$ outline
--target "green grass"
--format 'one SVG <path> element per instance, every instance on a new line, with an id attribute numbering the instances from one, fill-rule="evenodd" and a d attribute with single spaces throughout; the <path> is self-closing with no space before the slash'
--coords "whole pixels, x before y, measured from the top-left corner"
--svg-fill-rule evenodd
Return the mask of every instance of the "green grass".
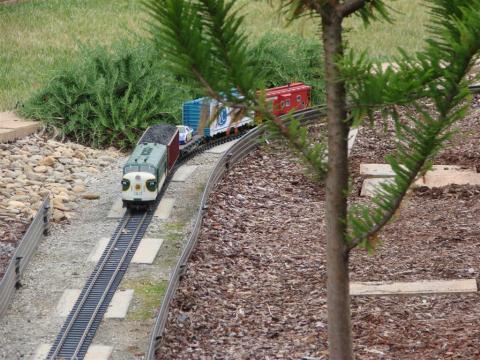
<path id="1" fill-rule="evenodd" d="M 346 20 L 345 24 L 350 28 L 346 37 L 351 47 L 356 50 L 367 51 L 370 56 L 379 60 L 387 60 L 393 56 L 398 54 L 397 50 L 399 46 L 410 52 L 420 51 L 424 45 L 424 40 L 427 35 L 425 25 L 428 20 L 428 10 L 422 5 L 427 2 L 420 0 L 397 0 L 395 1 L 387 1 L 394 10 L 393 14 L 394 23 L 377 22 L 365 28 L 359 18 L 353 17 Z M 255 37 L 259 37 L 273 29 L 277 31 L 293 32 L 304 37 L 314 37 L 320 39 L 318 21 L 305 18 L 296 21 L 285 29 L 286 21 L 278 16 L 266 2 L 246 0 L 239 1 L 244 7 L 242 11 L 246 15 L 248 30 Z"/>
<path id="2" fill-rule="evenodd" d="M 128 288 L 134 290 L 135 301 L 136 305 L 133 310 L 129 313 L 128 318 L 132 320 L 137 320 L 139 321 L 146 320 L 153 317 L 155 311 L 159 306 L 168 286 L 168 281 L 153 282 L 149 280 L 142 280 L 134 281 L 125 281 L 122 287 L 126 289 Z"/>
<path id="3" fill-rule="evenodd" d="M 14 107 L 17 101 L 22 101 L 49 79 L 52 71 L 75 58 L 79 43 L 94 46 L 99 44 L 108 45 L 121 39 L 133 37 L 143 26 L 140 20 L 142 15 L 138 1 L 131 0 L 34 0 L 10 5 L 0 5 L 0 110 L 10 109 Z"/>
<path id="4" fill-rule="evenodd" d="M 131 38 L 142 33 L 144 16 L 138 0 L 33 0 L 10 5 L 0 5 L 0 111 L 13 108 L 18 101 L 23 101 L 50 79 L 53 71 L 77 57 L 78 45 L 82 44 L 91 46 L 108 45 L 126 38 Z M 425 33 L 424 24 L 428 17 L 424 8 L 418 6 L 425 1 L 415 0 L 398 0 L 392 3 L 395 9 L 406 14 L 397 16 L 397 22 L 393 25 L 382 23 L 373 25 L 365 30 L 358 19 L 350 19 L 346 22 L 352 29 L 347 37 L 353 48 L 359 50 L 367 50 L 370 55 L 378 59 L 385 60 L 395 54 L 399 45 L 410 51 L 416 51 L 422 48 Z M 268 32 L 277 31 L 300 34 L 305 37 L 318 38 L 318 26 L 313 20 L 303 19 L 284 29 L 285 21 L 264 1 L 239 0 L 239 5 L 244 5 L 242 11 L 246 14 L 247 28 L 252 37 L 257 38 Z"/>

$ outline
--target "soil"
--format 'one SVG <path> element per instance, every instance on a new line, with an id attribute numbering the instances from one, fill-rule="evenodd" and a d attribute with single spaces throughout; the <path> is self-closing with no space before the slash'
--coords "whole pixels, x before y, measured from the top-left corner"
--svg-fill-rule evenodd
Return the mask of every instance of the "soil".
<path id="1" fill-rule="evenodd" d="M 257 150 L 229 172 L 212 195 L 198 243 L 172 304 L 164 340 L 157 359 L 328 359 L 327 340 L 325 245 L 324 230 L 324 188 L 315 184 L 284 147 L 276 145 Z M 410 193 L 397 216 L 382 232 L 380 248 L 372 255 L 356 249 L 351 256 L 351 279 L 365 281 L 475 278 L 480 270 L 479 247 L 480 186 L 450 186 L 439 189 L 418 188 Z M 471 359 L 480 357 L 480 302 L 476 294 L 404 297 L 353 297 L 351 306 L 355 353 L 358 359 Z M 478 101 L 476 97 L 473 113 L 458 124 L 458 131 L 435 163 L 480 166 L 480 134 Z M 359 134 L 351 156 L 351 169 L 353 184 L 352 202 L 366 201 L 357 194 L 362 181 L 358 171 L 360 162 L 384 162 L 382 157 L 394 148 L 392 136 L 385 136 L 381 125 L 374 128 L 364 127 Z M 391 124 L 387 124 L 387 133 L 392 131 Z"/>

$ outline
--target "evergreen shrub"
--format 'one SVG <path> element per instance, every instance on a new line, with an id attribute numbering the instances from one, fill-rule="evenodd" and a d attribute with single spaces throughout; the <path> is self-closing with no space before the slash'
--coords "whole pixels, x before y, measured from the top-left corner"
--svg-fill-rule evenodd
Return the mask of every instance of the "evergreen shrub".
<path id="1" fill-rule="evenodd" d="M 24 116 L 41 120 L 48 126 L 54 127 L 69 139 L 94 147 L 114 146 L 121 149 L 131 148 L 145 129 L 152 124 L 161 123 L 179 124 L 181 120 L 181 106 L 182 102 L 195 96 L 187 85 L 164 70 L 155 50 L 146 45 L 119 44 L 110 52 L 104 48 L 83 48 L 79 59 L 63 69 L 58 70 L 46 86 L 34 94 L 24 105 L 21 111 Z"/>

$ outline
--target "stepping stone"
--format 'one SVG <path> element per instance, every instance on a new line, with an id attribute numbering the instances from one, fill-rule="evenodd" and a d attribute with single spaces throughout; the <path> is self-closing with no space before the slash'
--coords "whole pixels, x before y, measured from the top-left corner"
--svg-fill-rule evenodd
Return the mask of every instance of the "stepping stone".
<path id="1" fill-rule="evenodd" d="M 373 197 L 378 188 L 381 183 L 391 182 L 394 180 L 391 178 L 367 178 L 369 179 L 365 179 L 362 185 L 360 196 L 370 197 Z"/>
<path id="2" fill-rule="evenodd" d="M 169 218 L 173 208 L 175 202 L 175 198 L 163 198 L 157 208 L 154 214 L 154 217 L 161 220 L 166 220 Z"/>
<path id="3" fill-rule="evenodd" d="M 73 307 L 81 292 L 81 290 L 79 289 L 68 289 L 63 292 L 63 293 L 58 303 L 57 304 L 55 311 L 55 315 L 61 317 L 65 317 L 69 314 Z"/>
<path id="4" fill-rule="evenodd" d="M 357 136 L 359 131 L 359 128 L 354 128 L 356 129 L 351 129 L 348 136 L 348 155 L 350 154 L 351 150 L 352 150 Z"/>
<path id="5" fill-rule="evenodd" d="M 128 289 L 126 290 L 118 290 L 114 295 L 110 303 L 104 316 L 104 318 L 125 318 L 128 310 L 129 305 L 133 297 L 134 289 Z M 66 317 L 70 313 L 74 306 L 81 292 L 81 289 L 66 289 L 63 294 L 61 298 L 56 307 L 55 314 L 60 317 Z"/>
<path id="6" fill-rule="evenodd" d="M 238 139 L 214 147 L 206 151 L 208 153 L 220 154 L 225 152 L 231 148 L 238 140 Z"/>
<path id="7" fill-rule="evenodd" d="M 432 172 L 427 172 L 427 174 L 416 181 L 414 185 L 421 186 L 426 186 L 430 188 L 437 187 L 441 187 L 454 184 L 459 185 L 480 185 L 480 173 L 476 173 L 467 171 L 449 170 L 437 170 Z"/>
<path id="8" fill-rule="evenodd" d="M 87 262 L 97 262 L 100 260 L 101 256 L 105 250 L 106 246 L 107 246 L 109 241 L 110 241 L 110 238 L 102 237 L 97 243 L 94 249 L 92 250 L 87 259 Z"/>
<path id="9" fill-rule="evenodd" d="M 99 345 L 91 345 L 88 350 L 85 356 L 84 360 L 107 360 L 111 359 L 111 355 L 113 351 L 113 347 L 109 346 Z M 37 349 L 31 360 L 45 360 L 47 357 L 49 352 L 52 345 L 50 344 L 41 344 Z"/>
<path id="10" fill-rule="evenodd" d="M 193 165 L 183 165 L 176 171 L 172 179 L 172 181 L 177 182 L 183 182 L 187 180 L 197 168 L 199 166 Z"/>
<path id="11" fill-rule="evenodd" d="M 350 282 L 350 295 L 354 296 L 367 295 L 420 295 L 437 294 L 460 293 L 470 293 L 478 291 L 476 279 L 460 279 L 456 280 L 432 280 L 412 282 Z"/>
<path id="12" fill-rule="evenodd" d="M 365 164 L 361 163 L 360 166 L 360 175 L 366 176 L 377 177 L 392 177 L 395 175 L 390 165 L 388 164 Z M 468 167 L 457 165 L 432 165 L 432 171 L 445 170 L 454 170 L 462 172 L 469 172 L 476 173 L 476 169 L 472 167 Z"/>
<path id="13" fill-rule="evenodd" d="M 132 263 L 145 264 L 152 264 L 156 258 L 157 254 L 160 249 L 164 239 L 152 238 L 145 238 L 141 240 L 141 241 L 132 259 Z"/>
<path id="14" fill-rule="evenodd" d="M 18 117 L 15 113 L 11 112 L 0 112 L 0 143 L 12 141 L 21 138 L 25 137 L 34 133 L 41 128 L 41 122 L 28 121 Z"/>
<path id="15" fill-rule="evenodd" d="M 122 218 L 124 215 L 126 211 L 126 208 L 123 208 L 123 204 L 121 199 L 116 199 L 112 206 L 112 207 L 107 216 L 107 218 L 111 219 L 115 219 Z"/>
<path id="16" fill-rule="evenodd" d="M 140 243 L 132 259 L 131 263 L 148 264 L 152 264 L 163 242 L 163 239 L 149 238 L 143 238 Z M 101 238 L 97 243 L 95 247 L 87 258 L 87 262 L 98 262 L 106 248 L 111 238 Z"/>

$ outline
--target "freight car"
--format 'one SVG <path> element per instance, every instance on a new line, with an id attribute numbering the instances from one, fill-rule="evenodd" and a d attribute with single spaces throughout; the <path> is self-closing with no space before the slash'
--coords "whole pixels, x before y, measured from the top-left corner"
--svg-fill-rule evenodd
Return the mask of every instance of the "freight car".
<path id="1" fill-rule="evenodd" d="M 196 134 L 209 138 L 235 132 L 241 128 L 253 125 L 253 116 L 247 115 L 233 121 L 235 112 L 229 107 L 224 107 L 216 100 L 204 97 L 183 103 L 183 124 L 193 129 Z M 280 116 L 286 114 L 291 111 L 300 110 L 308 107 L 310 103 L 310 93 L 311 87 L 301 83 L 292 83 L 287 85 L 268 89 L 266 91 L 266 100 L 271 103 L 273 112 L 275 116 Z M 205 125 L 203 130 L 203 134 L 198 134 L 202 119 L 210 119 Z M 213 115 L 217 115 L 215 119 L 211 119 Z"/>
<path id="2" fill-rule="evenodd" d="M 172 125 L 161 124 L 152 126 L 144 133 L 123 169 L 122 190 L 122 200 L 125 207 L 132 208 L 144 208 L 154 203 L 167 177 L 179 157 L 180 150 L 179 135 L 179 129 Z M 193 128 L 197 137 L 202 136 L 207 140 L 213 137 L 227 135 L 231 132 L 237 132 L 239 128 L 253 125 L 253 116 L 244 116 L 233 122 L 232 108 L 223 107 L 217 101 L 207 98 L 201 98 L 183 103 L 183 128 Z M 301 83 L 292 83 L 285 86 L 267 89 L 266 98 L 272 105 L 272 111 L 277 116 L 308 107 L 310 103 L 310 87 Z M 206 124 L 202 134 L 198 134 L 202 118 L 209 119 L 216 114 L 216 118 Z"/>
<path id="3" fill-rule="evenodd" d="M 178 130 L 175 126 L 161 124 L 152 126 L 147 130 L 139 141 L 132 154 L 123 168 L 123 177 L 121 182 L 122 188 L 122 198 L 123 206 L 129 208 L 142 208 L 147 207 L 154 203 L 164 183 L 166 178 L 173 167 L 179 156 L 179 134 Z"/>

